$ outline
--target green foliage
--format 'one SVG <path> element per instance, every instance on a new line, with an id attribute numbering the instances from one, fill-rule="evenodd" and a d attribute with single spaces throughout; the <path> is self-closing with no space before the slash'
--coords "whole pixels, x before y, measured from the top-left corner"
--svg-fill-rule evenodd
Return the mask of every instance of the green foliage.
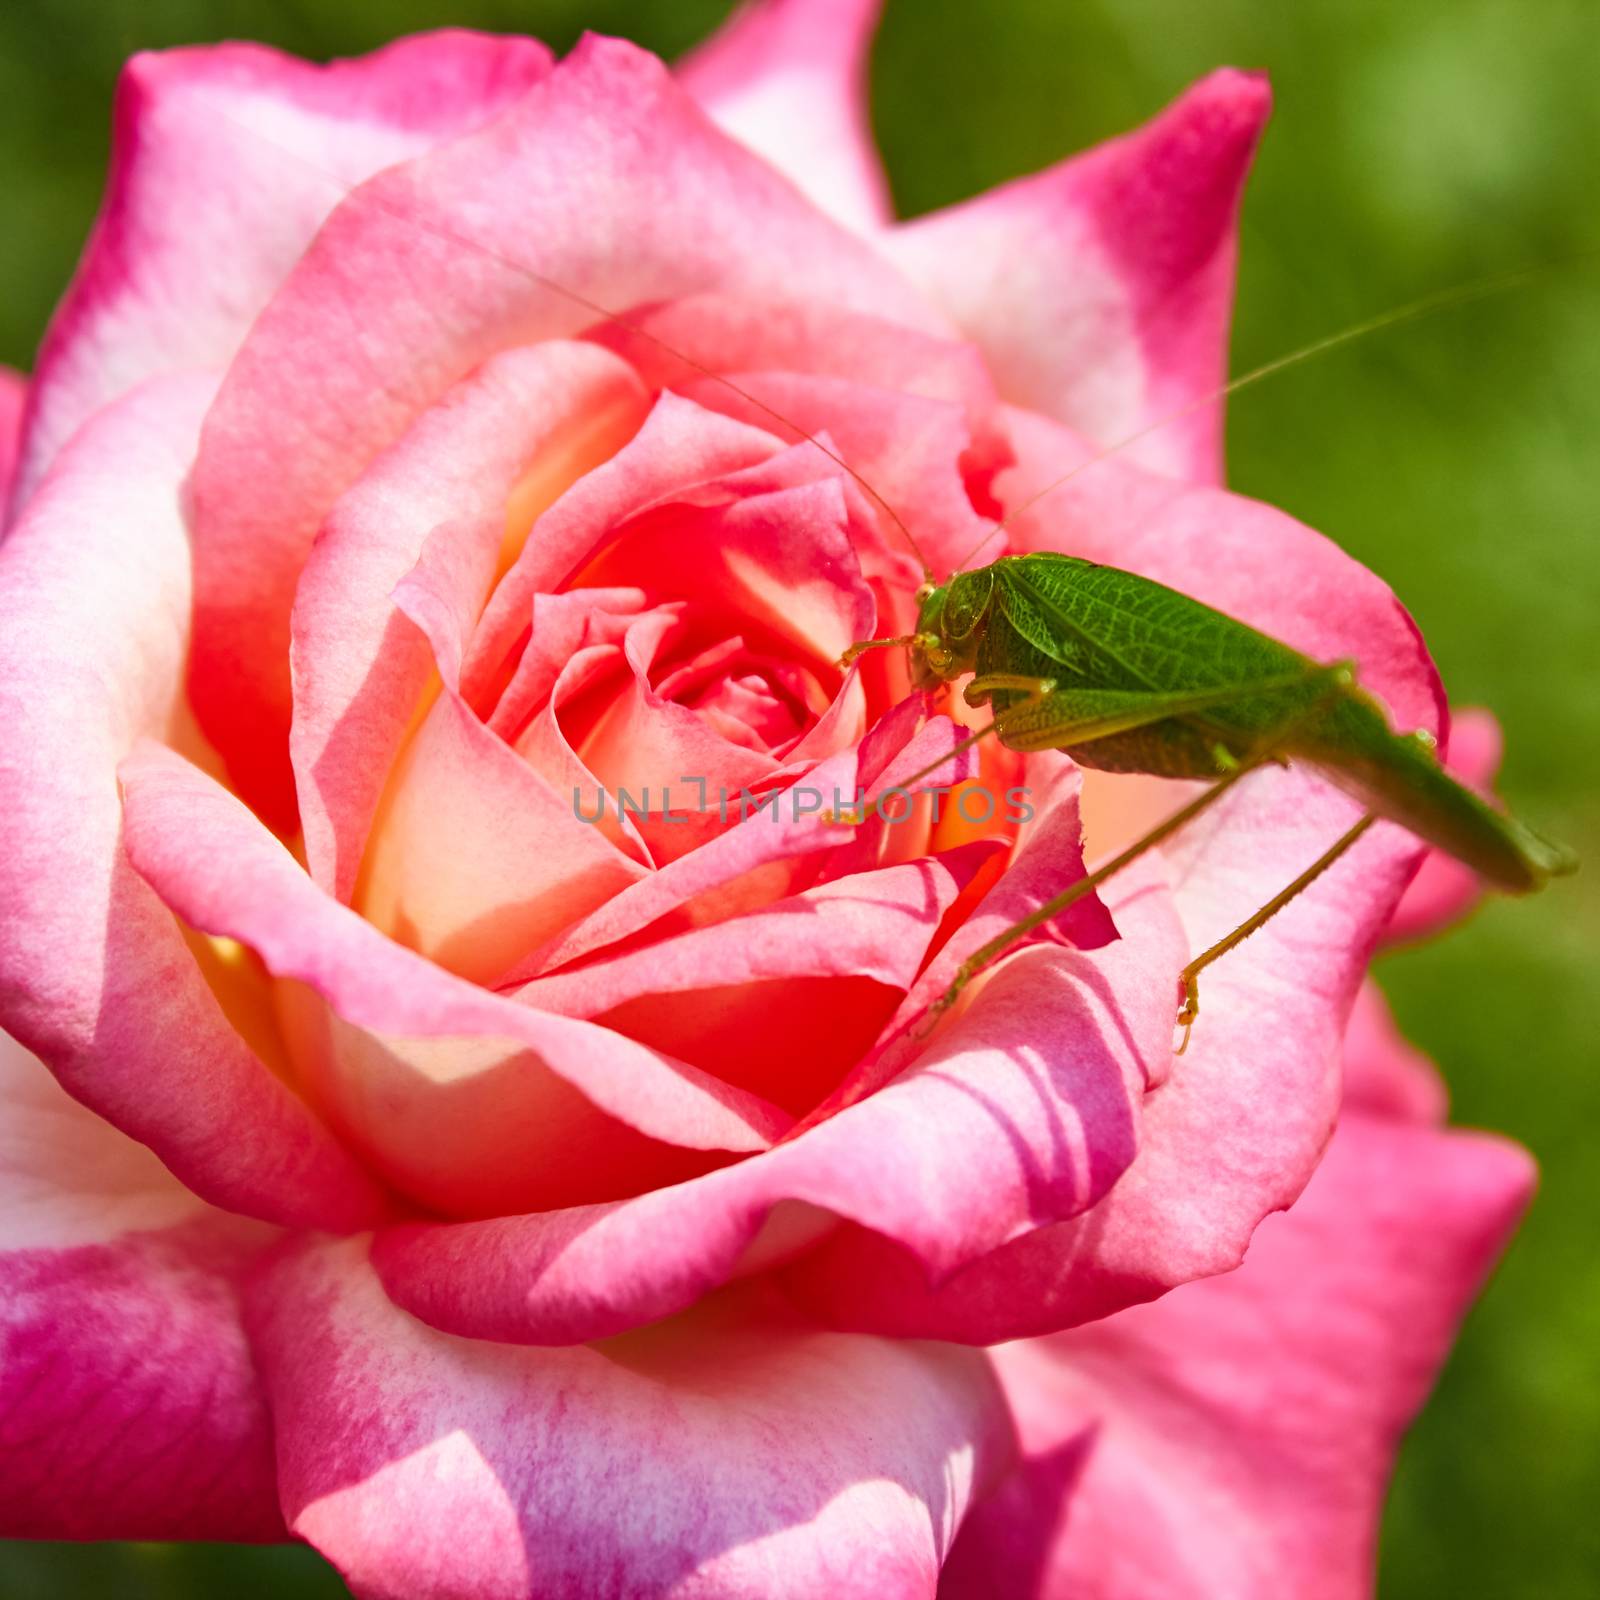
<path id="1" fill-rule="evenodd" d="M 1600 1565 L 1600 1261 L 1591 1244 L 1600 1180 L 1589 1143 L 1600 1116 L 1590 996 L 1600 937 L 1593 873 L 1600 864 L 1600 627 L 1593 460 L 1600 412 L 1600 271 L 1565 269 L 1509 296 L 1347 347 L 1239 396 L 1229 410 L 1232 482 L 1327 532 L 1392 582 L 1419 619 L 1457 701 L 1491 703 L 1508 729 L 1504 792 L 1592 864 L 1590 874 L 1528 902 L 1495 902 L 1448 940 L 1385 960 L 1380 971 L 1407 1032 L 1445 1066 L 1459 1121 L 1499 1128 L 1531 1145 L 1545 1169 L 1542 1196 L 1403 1455 L 1384 1530 L 1381 1591 L 1388 1599 L 1469 1593 L 1509 1600 L 1589 1600 Z M 1429 290 L 1511 266 L 1570 256 L 1599 244 L 1592 191 L 1600 112 L 1592 81 L 1600 34 L 1594 1 L 1316 0 L 1268 7 L 1257 0 L 890 0 L 873 72 L 877 126 L 902 210 L 920 211 L 970 194 L 1138 122 L 1198 75 L 1223 62 L 1270 69 L 1279 107 L 1246 202 L 1234 370 L 1239 371 Z M 0 358 L 24 365 L 75 256 L 99 189 L 115 63 L 133 47 L 228 37 L 259 37 L 312 56 L 361 51 L 405 30 L 449 22 L 536 33 L 564 47 L 582 26 L 623 33 L 670 54 L 707 31 L 727 8 L 723 0 L 270 0 L 13 0 L 0 11 L 0 168 L 8 246 L 0 272 Z M 5 1599 L 340 1593 L 305 1551 L 0 1548 L 0 1593 Z"/>
<path id="2" fill-rule="evenodd" d="M 349 1593 L 335 1571 L 306 1546 L 290 1545 L 260 1547 L 217 1545 L 10 1543 L 0 1543 L 0 1595 L 5 1600 L 160 1600 L 252 1600 L 334 1600 Z"/>

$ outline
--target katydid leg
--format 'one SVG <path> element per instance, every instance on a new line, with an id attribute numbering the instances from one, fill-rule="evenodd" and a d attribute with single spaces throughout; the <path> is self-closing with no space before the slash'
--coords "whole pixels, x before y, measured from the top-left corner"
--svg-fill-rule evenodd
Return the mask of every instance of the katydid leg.
<path id="1" fill-rule="evenodd" d="M 913 646 L 917 641 L 917 635 L 906 635 L 886 638 L 859 641 L 851 645 L 838 659 L 838 666 L 843 670 L 848 669 L 860 655 L 875 649 Z"/>
<path id="2" fill-rule="evenodd" d="M 1088 743 L 1169 719 L 1191 717 L 1264 695 L 1342 677 L 1347 669 L 1311 667 L 1303 671 L 1228 685 L 1178 691 L 1085 688 L 1059 680 L 998 674 L 976 676 L 964 691 L 968 704 L 980 704 L 995 692 L 1030 687 L 1029 698 L 1004 707 L 994 720 L 1001 739 L 1008 747 L 1026 752 Z M 1327 701 L 1319 696 L 1314 709 L 1321 709 Z M 1298 726 L 1303 714 L 1297 712 L 1292 725 Z"/>
<path id="3" fill-rule="evenodd" d="M 990 940 L 962 962 L 945 993 L 929 1008 L 922 1031 L 928 1031 L 977 975 L 1019 940 L 1038 927 L 1060 915 L 1128 865 L 1200 815 L 1267 757 L 1261 757 L 1238 767 L 1099 868 L 1080 879 Z"/>
<path id="4" fill-rule="evenodd" d="M 1247 938 L 1285 907 L 1347 852 L 1377 819 L 1375 814 L 1368 813 L 1342 836 L 1314 863 L 1243 923 L 1188 964 L 1179 975 L 1184 998 L 1177 1021 L 1185 1030 L 1176 1054 L 1182 1055 L 1187 1048 L 1193 1024 L 1199 1012 L 1198 974 Z"/>

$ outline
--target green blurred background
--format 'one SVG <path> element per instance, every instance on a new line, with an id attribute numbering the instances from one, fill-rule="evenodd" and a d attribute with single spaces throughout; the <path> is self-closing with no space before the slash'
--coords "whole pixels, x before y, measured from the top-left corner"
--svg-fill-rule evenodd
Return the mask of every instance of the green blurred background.
<path id="1" fill-rule="evenodd" d="M 1590 1144 L 1600 1124 L 1595 978 L 1600 950 L 1600 760 L 1600 478 L 1600 262 L 1564 267 L 1507 295 L 1344 348 L 1237 397 L 1229 421 L 1232 482 L 1327 532 L 1392 582 L 1421 622 L 1455 699 L 1493 705 L 1508 730 L 1503 790 L 1531 820 L 1581 850 L 1590 874 L 1527 903 L 1493 903 L 1445 941 L 1383 960 L 1380 974 L 1406 1030 L 1446 1068 L 1458 1121 L 1506 1130 L 1536 1151 L 1545 1177 L 1536 1206 L 1402 1454 L 1384 1528 L 1380 1590 L 1386 1598 L 1455 1595 L 1592 1600 L 1600 1586 L 1600 1258 L 1595 1249 L 1600 1173 Z M 872 70 L 874 116 L 901 213 L 913 214 L 965 196 L 1133 125 L 1219 63 L 1270 69 L 1278 104 L 1245 204 L 1234 366 L 1236 372 L 1423 293 L 1508 267 L 1572 257 L 1600 245 L 1600 10 L 1592 0 L 1300 0 L 1295 6 L 1227 0 L 889 0 Z M 115 70 L 131 49 L 233 37 L 258 38 L 314 58 L 362 52 L 399 33 L 449 23 L 532 33 L 564 50 L 584 26 L 629 36 L 671 57 L 712 29 L 723 0 L 13 0 L 0 15 L 0 178 L 8 241 L 0 267 L 0 359 L 26 368 L 97 203 Z M 304 1550 L 0 1544 L 0 1597 L 340 1595 L 334 1574 Z"/>

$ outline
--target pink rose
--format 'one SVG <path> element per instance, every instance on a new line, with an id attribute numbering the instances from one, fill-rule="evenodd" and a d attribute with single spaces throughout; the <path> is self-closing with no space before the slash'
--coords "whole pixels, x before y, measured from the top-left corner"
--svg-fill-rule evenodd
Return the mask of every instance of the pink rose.
<path id="1" fill-rule="evenodd" d="M 1005 510 L 1088 454 L 1210 391 L 1222 374 L 1238 193 L 1268 102 L 1258 78 L 1219 72 L 1128 138 L 915 225 L 891 226 L 854 91 L 873 6 L 791 0 L 745 12 L 676 75 L 625 43 L 591 38 L 558 65 L 535 43 L 446 32 L 324 69 L 243 45 L 136 58 L 123 78 L 107 204 L 26 392 L 0 564 L 0 1013 L 4 1095 L 0 1494 L 5 1532 L 42 1537 L 309 1539 L 367 1596 L 736 1596 L 1360 1594 L 1387 1455 L 1528 1189 L 1518 1152 L 1430 1127 L 1431 1082 L 1371 1018 L 1341 1132 L 1305 1203 L 1251 1235 L 1308 1184 L 1339 1111 L 1343 1035 L 1371 951 L 1420 861 L 1415 842 L 1386 825 L 1210 976 L 1193 1050 L 1173 1060 L 1174 975 L 1348 826 L 1349 802 L 1295 771 L 1256 775 L 1219 818 L 1004 962 L 930 1040 L 912 1025 L 966 954 L 1067 882 L 1167 797 L 1159 786 L 986 751 L 971 798 L 1024 786 L 1034 814 L 840 822 L 831 796 L 890 787 L 946 753 L 960 731 L 884 651 L 841 673 L 846 644 L 906 625 L 918 576 L 889 505 L 945 573 Z M 1097 467 L 1016 521 L 1013 548 L 1067 548 L 1168 579 L 1324 658 L 1354 657 L 1402 724 L 1445 731 L 1442 691 L 1413 627 L 1387 588 L 1313 532 L 1219 487 L 1219 418 L 1209 407 Z M 655 797 L 636 814 L 579 815 L 619 789 Z M 718 790 L 770 802 L 723 816 Z"/>

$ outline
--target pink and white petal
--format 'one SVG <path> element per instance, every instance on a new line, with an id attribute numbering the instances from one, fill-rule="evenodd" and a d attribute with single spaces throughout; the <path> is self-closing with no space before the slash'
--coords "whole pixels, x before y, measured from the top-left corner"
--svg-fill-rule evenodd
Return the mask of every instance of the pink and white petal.
<path id="1" fill-rule="evenodd" d="M 1378 1517 L 1397 1442 L 1425 1398 L 1467 1309 L 1527 1203 L 1534 1175 L 1526 1153 L 1504 1142 L 1352 1114 L 1302 1199 L 1289 1214 L 1266 1221 L 1243 1267 L 1090 1327 L 994 1352 L 1024 1447 L 1024 1465 L 968 1523 L 940 1585 L 943 1600 L 1008 1593 L 1090 1600 L 1159 1595 L 1168 1600 L 1263 1600 L 1292 1593 L 1299 1600 L 1356 1600 L 1370 1594 Z"/>
<path id="2" fill-rule="evenodd" d="M 583 570 L 618 527 L 654 505 L 689 496 L 696 488 L 766 460 L 783 448 L 770 434 L 743 425 L 669 393 L 661 393 L 638 432 L 612 458 L 579 480 L 537 519 L 515 562 L 497 583 L 469 645 L 461 673 L 462 693 L 492 725 L 498 698 L 515 672 L 536 602 L 582 581 Z"/>
<path id="3" fill-rule="evenodd" d="M 723 294 L 690 295 L 631 312 L 625 323 L 606 323 L 585 335 L 624 355 L 651 389 L 695 390 L 709 398 L 713 387 L 723 392 L 717 408 L 726 410 L 735 397 L 729 384 L 744 388 L 743 375 L 755 373 L 804 375 L 956 408 L 972 439 L 961 464 L 979 496 L 991 474 L 1009 460 L 1009 450 L 999 423 L 996 390 L 980 350 L 970 342 L 935 335 L 794 293 L 793 286 L 778 300 L 760 300 Z M 937 571 L 951 568 L 970 550 L 970 542 L 958 551 L 926 550 Z M 784 419 L 758 408 L 763 429 L 782 431 Z M 918 580 L 915 566 L 895 575 L 912 588 Z M 830 428 L 831 418 L 809 431 L 819 436 Z M 879 488 L 873 471 L 861 474 Z"/>
<path id="4" fill-rule="evenodd" d="M 535 980 L 518 991 L 516 998 L 562 1014 L 589 1017 L 772 1100 L 800 1117 L 810 1111 L 877 1038 L 902 995 L 911 988 L 952 904 L 999 843 L 979 843 L 927 860 L 879 869 L 830 882 L 734 919 L 685 932 Z"/>
<path id="5" fill-rule="evenodd" d="M 116 764 L 136 741 L 180 724 L 191 562 L 179 491 L 214 384 L 203 377 L 160 380 L 100 413 L 64 452 L 0 550 L 0 781 L 8 799 L 0 820 L 0 1023 L 47 1062 L 69 1092 L 154 1151 L 191 1189 L 220 1206 L 276 1221 L 337 1229 L 369 1221 L 383 1210 L 380 1193 L 305 1104 L 267 1069 L 231 1024 L 169 912 L 132 870 L 124 856 Z"/>
<path id="6" fill-rule="evenodd" d="M 702 774 L 714 781 L 722 777 L 734 793 L 742 783 L 756 784 L 778 770 L 777 760 L 728 717 L 719 722 L 678 698 L 678 691 L 714 684 L 725 697 L 739 693 L 734 679 L 742 641 L 727 638 L 680 666 L 668 666 L 663 657 L 684 638 L 684 615 L 697 609 L 696 583 L 710 577 L 713 592 L 728 588 L 728 574 L 719 568 L 714 536 L 709 550 L 696 551 L 691 537 L 685 540 L 684 566 L 699 569 L 698 553 L 709 555 L 710 572 L 685 572 L 684 587 L 691 591 L 681 601 L 663 601 L 660 588 L 638 590 L 657 603 L 626 632 L 614 651 L 604 652 L 604 668 L 616 678 L 615 695 L 598 715 L 580 719 L 575 731 L 588 769 L 608 788 L 626 787 L 635 797 L 653 785 L 659 799 L 675 774 Z M 564 685 L 560 694 L 564 700 L 576 686 Z M 735 732 L 745 732 L 746 742 L 734 742 Z M 554 695 L 550 720 L 557 720 Z"/>
<path id="7" fill-rule="evenodd" d="M 1212 393 L 1225 379 L 1240 192 L 1271 100 L 1266 81 L 1255 75 L 1225 69 L 1205 78 L 1146 126 L 1045 171 L 899 228 L 884 241 L 891 255 L 984 350 L 1003 396 L 1081 430 L 1103 446 L 1122 440 Z M 1220 403 L 1174 420 L 1131 447 L 1128 455 L 1150 469 L 1193 482 L 1218 482 L 1222 476 Z"/>
<path id="8" fill-rule="evenodd" d="M 686 497 L 698 487 L 768 459 L 782 447 L 770 434 L 744 426 L 671 393 L 661 393 L 638 432 L 609 460 L 579 480 L 537 519 L 515 562 L 497 584 L 462 665 L 462 686 L 468 701 L 488 717 L 529 628 L 531 610 L 540 596 L 559 593 L 573 584 L 616 529 L 655 504 Z"/>
<path id="9" fill-rule="evenodd" d="M 885 525 L 882 536 L 893 552 L 908 554 L 913 529 L 917 556 L 937 572 L 951 571 L 985 534 L 989 525 L 974 509 L 963 469 L 974 441 L 962 412 L 955 405 L 837 379 L 801 373 L 739 372 L 740 396 L 707 378 L 685 387 L 685 392 L 704 405 L 781 433 L 826 435 L 833 448 L 893 511 L 904 527 Z M 789 426 L 772 421 L 765 408 L 777 412 Z"/>
<path id="10" fill-rule="evenodd" d="M 1034 913 L 1044 903 L 1085 873 L 1079 806 L 1081 775 L 1068 758 L 1052 754 L 1034 763 L 1029 793 L 1038 813 L 1001 876 L 919 976 L 876 1049 L 866 1055 L 819 1112 L 823 1115 L 864 1098 L 898 1075 L 918 1055 L 920 1029 L 928 1007 L 937 1002 L 954 980 L 961 964 L 1005 930 Z M 1052 940 L 1083 950 L 1098 950 L 1118 938 L 1118 929 L 1098 893 L 1091 893 L 1037 932 L 1033 942 Z M 1151 1059 L 1146 1089 L 1156 1087 L 1165 1077 L 1166 1061 L 1160 1054 Z M 1180 945 L 1175 924 L 1166 954 L 1181 964 Z M 1150 880 L 1152 894 L 1164 894 L 1165 884 Z M 1135 882 L 1145 878 L 1135 869 Z"/>
<path id="11" fill-rule="evenodd" d="M 0 1034 L 0 1180 L 5 1190 L 5 1204 L 0 1216 L 0 1248 L 7 1250 L 59 1250 L 167 1228 L 205 1214 L 210 1208 L 169 1173 L 153 1153 L 74 1100 L 60 1087 L 44 1064 L 4 1032 Z"/>
<path id="12" fill-rule="evenodd" d="M 1465 864 L 1438 850 L 1429 851 L 1385 931 L 1385 942 L 1401 942 L 1429 937 L 1465 915 L 1484 894 L 1482 881 Z M 1491 712 L 1472 707 L 1456 710 L 1451 719 L 1445 766 L 1462 782 L 1484 794 L 1491 794 L 1503 747 L 1501 728 Z"/>
<path id="13" fill-rule="evenodd" d="M 149 1152 L 67 1096 L 40 1061 L 0 1033 L 0 1533 L 8 1537 L 267 1540 L 282 1537 L 269 1418 L 239 1319 L 238 1281 L 246 1265 L 276 1237 L 272 1230 L 215 1211 L 181 1186 Z"/>
<path id="14" fill-rule="evenodd" d="M 244 341 L 208 421 L 192 482 L 196 519 L 196 620 L 191 682 L 197 715 L 244 793 L 274 819 L 288 816 L 289 617 L 295 579 L 326 511 L 366 465 L 452 384 L 501 348 L 572 333 L 603 318 L 603 310 L 713 288 L 776 293 L 801 259 L 824 297 L 923 326 L 931 317 L 922 301 L 873 248 L 822 217 L 762 162 L 713 127 L 654 58 L 620 41 L 591 38 L 486 129 L 371 179 L 338 206 Z"/>
<path id="15" fill-rule="evenodd" d="M 723 505 L 667 506 L 635 520 L 582 575 L 583 583 L 638 586 L 657 604 L 683 598 L 725 617 L 729 630 L 829 667 L 852 642 L 869 635 L 876 609 L 851 540 L 844 488 L 837 476 L 830 475 L 766 492 L 750 483 L 748 493 Z M 814 452 L 807 450 L 780 457 L 775 467 L 792 460 L 815 470 Z"/>
<path id="16" fill-rule="evenodd" d="M 716 34 L 678 64 L 677 77 L 725 131 L 779 167 L 817 206 L 849 227 L 865 231 L 883 226 L 891 216 L 888 188 L 877 155 L 866 109 L 866 62 L 881 0 L 748 0 Z"/>
<path id="17" fill-rule="evenodd" d="M 629 672 L 619 643 L 590 643 L 572 653 L 556 676 L 543 708 L 529 721 L 510 749 L 544 786 L 567 799 L 567 815 L 558 819 L 557 830 L 566 828 L 575 819 L 601 836 L 630 862 L 634 884 L 648 877 L 650 867 L 659 863 L 643 833 L 649 820 L 624 807 L 618 796 L 608 805 L 604 793 L 607 783 L 596 770 L 585 738 L 585 755 L 580 756 L 567 735 L 562 719 L 571 701 L 590 710 L 609 692 L 617 692 Z M 530 949 L 525 946 L 522 955 L 499 981 L 501 987 L 517 980 L 548 940 Z M 648 805 L 648 790 L 635 788 L 631 795 L 642 808 Z M 553 935 L 560 935 L 572 918 L 551 919 Z M 567 592 L 575 598 L 598 592 L 579 589 Z M 610 632 L 609 621 L 602 621 L 596 634 Z M 607 898 L 590 905 L 589 912 L 610 903 Z M 659 613 L 647 614 L 648 621 L 659 620 Z M 666 770 L 682 770 L 675 763 Z"/>
<path id="18" fill-rule="evenodd" d="M 384 784 L 434 668 L 428 644 L 399 612 L 392 592 L 418 561 L 431 531 L 449 522 L 459 539 L 488 544 L 495 558 L 515 531 L 506 526 L 514 490 L 518 515 L 531 519 L 593 465 L 607 458 L 636 431 L 646 409 L 642 389 L 625 364 L 586 344 L 554 342 L 506 353 L 487 362 L 428 411 L 334 506 L 299 579 L 292 620 L 293 720 L 291 750 L 308 863 L 317 880 L 348 901 Z"/>
<path id="19" fill-rule="evenodd" d="M 591 787 L 579 781 L 563 793 L 487 729 L 448 691 L 435 700 L 394 767 L 354 899 L 356 908 L 370 923 L 454 973 L 493 986 L 518 969 L 526 956 L 642 878 L 645 868 L 579 815 L 575 792 L 586 799 Z"/>
<path id="20" fill-rule="evenodd" d="M 677 389 L 710 373 L 789 372 L 828 377 L 960 406 L 976 434 L 986 429 L 996 405 L 995 387 L 979 349 L 968 341 L 933 334 L 810 296 L 793 282 L 776 298 L 760 299 L 723 293 L 690 294 L 633 310 L 624 322 L 603 323 L 585 335 L 625 356 L 652 390 Z"/>
<path id="21" fill-rule="evenodd" d="M 1202 979 L 1202 1009 L 1189 1049 L 1140 1108 L 1140 1152 L 1110 1194 L 1087 1214 L 1022 1235 L 945 1280 L 932 1282 L 916 1255 L 860 1230 L 842 1230 L 797 1268 L 796 1292 L 840 1327 L 985 1344 L 1043 1333 L 1105 1316 L 1183 1283 L 1236 1267 L 1262 1217 L 1293 1202 L 1315 1167 L 1338 1113 L 1343 1026 L 1375 940 L 1411 871 L 1416 854 L 1405 837 L 1386 825 L 1373 831 L 1332 870 Z M 1345 798 L 1295 773 L 1271 773 L 1240 787 L 1206 836 L 1171 854 L 1176 907 L 1196 951 L 1239 924 L 1354 819 Z M 1129 917 L 1151 890 L 1142 886 L 1107 896 L 1110 910 L 1126 939 Z M 1101 961 L 1120 951 L 1114 944 L 1093 956 Z"/>
<path id="22" fill-rule="evenodd" d="M 250 43 L 136 54 L 124 70 L 117 94 L 107 195 L 74 282 L 54 319 L 42 348 L 12 515 L 31 494 L 51 459 L 87 416 L 147 378 L 188 368 L 225 366 L 252 322 L 340 199 L 374 173 L 491 121 L 549 71 L 549 52 L 532 40 L 448 30 L 399 41 L 365 58 L 317 66 Z"/>
<path id="23" fill-rule="evenodd" d="M 554 1345 L 604 1336 L 680 1311 L 734 1274 L 768 1223 L 809 1216 L 819 1227 L 800 1230 L 809 1244 L 831 1214 L 897 1241 L 923 1274 L 940 1281 L 1011 1239 L 1091 1208 L 1126 1175 L 1141 1138 L 1141 1105 L 1153 1062 L 1170 1049 L 1173 934 L 1170 913 L 1151 895 L 1125 915 L 1122 941 L 1102 952 L 1032 949 L 998 971 L 955 1024 L 940 1032 L 914 1067 L 881 1091 L 749 1162 L 619 1204 L 453 1225 L 400 1225 L 378 1233 L 373 1257 L 395 1301 L 436 1327 L 474 1337 Z"/>
<path id="24" fill-rule="evenodd" d="M 1447 1089 L 1435 1065 L 1401 1033 L 1375 980 L 1369 976 L 1363 981 L 1351 1011 L 1345 1035 L 1343 1077 L 1343 1108 L 1431 1125 L 1442 1123 L 1447 1111 Z"/>
<path id="25" fill-rule="evenodd" d="M 561 1015 L 593 1015 L 644 996 L 795 978 L 809 974 L 824 978 L 860 976 L 894 988 L 907 988 L 914 981 L 943 916 L 994 846 L 977 845 L 918 862 L 888 866 L 828 882 L 730 921 L 715 923 L 530 981 L 517 994 Z"/>
<path id="26" fill-rule="evenodd" d="M 397 609 L 428 642 L 441 690 L 409 737 L 388 780 L 354 896 L 354 906 L 369 922 L 454 972 L 493 986 L 530 951 L 640 878 L 644 869 L 599 829 L 585 824 L 572 801 L 483 725 L 458 692 L 461 658 L 495 572 L 499 534 L 495 527 L 473 529 L 446 522 L 429 537 L 416 564 L 393 592 Z"/>
<path id="27" fill-rule="evenodd" d="M 530 631 L 505 688 L 484 720 L 489 728 L 509 742 L 515 743 L 539 708 L 546 704 L 567 665 L 586 648 L 617 646 L 646 607 L 646 596 L 638 589 L 573 589 L 556 594 L 535 594 L 532 598 Z"/>
<path id="28" fill-rule="evenodd" d="M 145 744 L 122 764 L 129 857 L 171 908 L 194 928 L 245 944 L 308 1005 L 288 1014 L 291 1048 L 315 1095 L 390 1181 L 437 1211 L 474 1215 L 600 1198 L 682 1178 L 734 1155 L 768 1148 L 793 1120 L 766 1102 L 590 1023 L 542 1013 L 460 979 L 392 941 L 319 888 L 241 802 L 172 752 Z"/>
<path id="29" fill-rule="evenodd" d="M 851 872 L 879 862 L 862 849 L 862 835 L 871 829 L 829 819 L 829 811 L 847 812 L 855 795 L 880 781 L 884 766 L 898 758 L 908 778 L 957 740 L 952 724 L 944 717 L 929 718 L 921 697 L 901 702 L 869 730 L 860 743 L 828 756 L 793 782 L 770 807 L 743 812 L 733 796 L 726 804 L 731 825 L 689 853 L 673 858 L 626 889 L 523 962 L 505 982 L 523 982 L 649 930 L 659 939 L 679 930 L 722 922 L 769 905 L 817 879 L 849 876 L 835 867 L 847 862 Z M 930 770 L 921 782 L 934 783 L 942 773 Z M 696 808 L 703 804 L 700 791 L 690 788 Z M 828 810 L 812 803 L 819 794 Z"/>
<path id="30" fill-rule="evenodd" d="M 313 1244 L 282 1260 L 254 1298 L 252 1328 L 273 1401 L 284 1508 L 291 1528 L 335 1562 L 361 1600 L 575 1600 L 592 1595 L 719 1597 L 723 1600 L 933 1600 L 939 1568 L 970 1503 L 997 1480 L 1010 1458 L 1011 1434 L 987 1361 L 982 1354 L 830 1334 L 811 1327 L 761 1289 L 738 1291 L 675 1322 L 603 1345 L 536 1351 L 465 1341 L 425 1328 L 389 1302 L 358 1246 Z"/>
<path id="31" fill-rule="evenodd" d="M 8 498 L 20 455 L 22 422 L 28 389 L 28 380 L 24 375 L 6 367 L 0 366 L 0 505 Z"/>

